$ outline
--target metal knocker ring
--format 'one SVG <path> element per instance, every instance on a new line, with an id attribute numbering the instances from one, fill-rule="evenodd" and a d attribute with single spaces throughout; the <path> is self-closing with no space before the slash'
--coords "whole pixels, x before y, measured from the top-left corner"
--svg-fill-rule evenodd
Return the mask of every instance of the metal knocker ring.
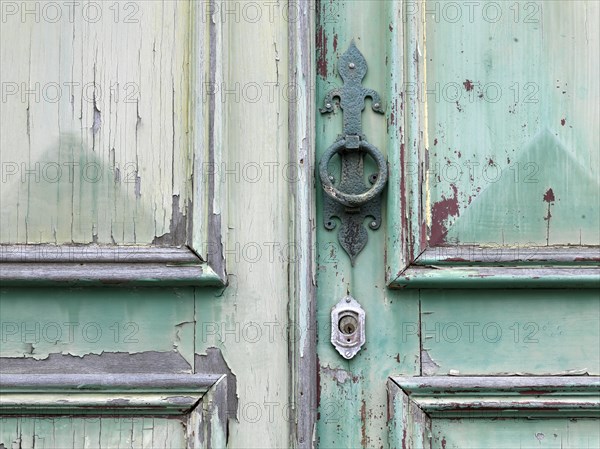
<path id="1" fill-rule="evenodd" d="M 360 194 L 348 194 L 340 191 L 335 188 L 329 176 L 328 169 L 328 165 L 333 156 L 346 147 L 346 139 L 341 139 L 330 146 L 320 160 L 319 172 L 322 186 L 326 194 L 334 200 L 347 207 L 358 207 L 368 202 L 380 194 L 384 188 L 387 181 L 388 172 L 386 160 L 380 151 L 373 145 L 364 140 L 360 140 L 359 148 L 367 153 L 376 161 L 378 168 L 378 174 L 375 182 L 369 190 Z"/>

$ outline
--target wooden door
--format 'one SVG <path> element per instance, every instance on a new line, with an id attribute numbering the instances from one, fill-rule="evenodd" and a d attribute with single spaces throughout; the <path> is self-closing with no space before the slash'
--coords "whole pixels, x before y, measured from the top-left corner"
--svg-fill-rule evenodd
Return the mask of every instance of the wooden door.
<path id="1" fill-rule="evenodd" d="M 299 322 L 306 323 L 306 315 L 297 312 L 296 304 L 306 304 L 313 286 L 309 275 L 301 274 L 313 252 L 304 252 L 312 200 L 310 171 L 312 118 L 307 119 L 307 95 L 294 100 L 294 87 L 310 83 L 310 46 L 304 49 L 311 19 L 293 7 L 242 1 L 133 1 L 105 2 L 1 2 L 0 32 L 2 91 L 1 115 L 2 201 L 1 235 L 0 448 L 87 448 L 288 447 L 297 440 L 309 445 L 311 424 L 298 415 L 298 408 L 310 409 L 302 384 L 314 382 L 315 374 L 301 379 L 295 370 L 303 356 L 315 359 L 314 350 L 304 348 L 305 341 L 293 338 Z"/>
<path id="2" fill-rule="evenodd" d="M 327 92 L 342 85 L 339 60 L 353 40 L 369 65 L 362 85 L 379 92 L 385 107 L 385 117 L 375 113 L 370 98 L 362 114 L 363 132 L 369 142 L 387 154 L 389 174 L 381 229 L 373 230 L 365 223 L 368 241 L 353 264 L 338 240 L 342 220 L 325 213 L 323 189 L 317 201 L 318 257 L 317 261 L 319 409 L 318 447 L 479 448 L 589 448 L 599 446 L 598 415 L 600 316 L 598 255 L 599 236 L 598 113 L 598 4 L 594 2 L 536 2 L 340 1 L 319 3 L 316 35 L 317 103 L 320 108 Z M 346 361 L 330 342 L 332 307 L 348 294 L 365 310 L 366 341 L 356 356 Z M 342 131 L 342 108 L 334 101 L 332 113 L 317 116 L 317 162 Z M 332 179 L 340 178 L 337 159 L 329 165 Z M 377 170 L 367 156 L 365 178 Z"/>

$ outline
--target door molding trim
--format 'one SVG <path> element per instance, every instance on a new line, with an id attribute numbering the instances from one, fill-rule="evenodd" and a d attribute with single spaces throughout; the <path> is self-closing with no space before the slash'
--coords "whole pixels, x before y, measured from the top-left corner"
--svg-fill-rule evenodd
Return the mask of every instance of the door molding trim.
<path id="1" fill-rule="evenodd" d="M 4 418 L 15 416 L 40 416 L 47 417 L 67 415 L 71 417 L 82 418 L 94 416 L 127 417 L 131 419 L 153 417 L 180 416 L 187 430 L 188 448 L 226 448 L 228 435 L 227 374 L 106 374 L 43 374 L 39 375 L 5 374 L 0 375 L 0 416 Z"/>
<path id="2" fill-rule="evenodd" d="M 3 285 L 23 285 L 32 286 L 62 284 L 84 286 L 94 285 L 101 286 L 131 286 L 156 284 L 178 286 L 176 285 L 223 286 L 223 280 L 211 267 L 209 263 L 202 261 L 189 247 L 113 247 L 94 245 L 71 246 L 61 245 L 0 245 L 0 280 Z"/>
<path id="3" fill-rule="evenodd" d="M 388 394 L 388 419 L 390 423 L 390 447 L 419 448 L 431 447 L 431 419 L 460 417 L 481 418 L 498 416 L 515 418 L 522 417 L 600 417 L 600 376 L 551 376 L 465 377 L 441 376 L 439 377 L 390 377 L 387 384 Z"/>
<path id="4" fill-rule="evenodd" d="M 0 414 L 5 416 L 10 415 L 113 415 L 117 414 L 153 416 L 172 415 L 182 415 L 194 409 L 204 395 L 223 375 L 189 374 L 108 374 L 2 374 L 0 388 Z"/>
<path id="5" fill-rule="evenodd" d="M 387 91 L 392 101 L 388 113 L 388 157 L 390 170 L 387 209 L 386 280 L 389 288 L 494 288 L 554 287 L 600 288 L 600 247 L 581 246 L 563 247 L 514 247 L 501 245 L 489 246 L 462 245 L 429 247 L 427 239 L 427 213 L 422 191 L 427 171 L 427 157 L 423 132 L 426 121 L 425 107 L 418 95 L 406 95 L 407 86 L 422 86 L 424 82 L 425 25 L 418 14 L 407 14 L 402 2 L 395 0 L 388 2 L 391 38 L 387 49 L 392 62 L 388 67 L 391 72 Z"/>
<path id="6" fill-rule="evenodd" d="M 314 447 L 316 436 L 317 406 L 317 366 L 316 333 L 316 289 L 315 274 L 316 222 L 314 176 L 312 163 L 315 159 L 315 122 L 316 106 L 314 83 L 316 78 L 315 63 L 315 9 L 311 2 L 302 1 L 297 4 L 299 18 L 288 22 L 289 49 L 289 82 L 297 89 L 296 101 L 289 101 L 289 161 L 298 171 L 298 176 L 289 185 L 293 221 L 289 236 L 299 250 L 290 264 L 290 309 L 289 317 L 291 334 L 289 340 L 290 364 L 290 388 L 289 397 L 296 407 L 292 408 L 294 416 L 290 423 L 290 447 L 308 449 Z"/>

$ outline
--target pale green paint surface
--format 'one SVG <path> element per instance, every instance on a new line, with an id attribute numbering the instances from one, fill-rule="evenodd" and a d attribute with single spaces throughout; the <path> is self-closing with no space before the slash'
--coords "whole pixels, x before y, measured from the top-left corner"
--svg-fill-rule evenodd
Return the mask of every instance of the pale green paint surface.
<path id="1" fill-rule="evenodd" d="M 426 15 L 425 48 L 426 86 L 420 86 L 419 97 L 427 112 L 425 139 L 429 160 L 427 209 L 432 244 L 455 243 L 554 245 L 563 244 L 600 244 L 600 180 L 597 168 L 600 164 L 600 144 L 598 133 L 600 86 L 598 79 L 599 25 L 599 4 L 595 1 L 508 2 L 481 2 L 469 13 L 466 5 L 456 8 L 438 1 L 429 1 L 422 7 L 439 13 Z"/>
<path id="2" fill-rule="evenodd" d="M 58 418 L 38 417 L 28 418 L 22 417 L 8 418 L 2 417 L 0 421 L 0 443 L 8 449 L 18 448 L 23 449 L 126 449 L 182 449 L 187 448 L 186 433 L 184 423 L 178 419 L 131 417 L 108 417 L 104 418 L 90 417 L 82 418 L 62 417 Z"/>
<path id="3" fill-rule="evenodd" d="M 4 356 L 46 358 L 49 353 L 62 353 L 82 357 L 89 353 L 110 356 L 111 352 L 178 351 L 193 368 L 195 354 L 204 354 L 209 347 L 218 347 L 236 377 L 239 406 L 236 419 L 228 423 L 230 447 L 288 447 L 294 402 L 289 399 L 290 385 L 289 325 L 290 274 L 294 260 L 294 252 L 307 250 L 289 239 L 295 212 L 290 206 L 290 183 L 294 182 L 295 165 L 288 166 L 288 113 L 290 89 L 288 81 L 288 11 L 278 4 L 270 11 L 262 8 L 260 20 L 246 20 L 253 11 L 233 5 L 233 14 L 222 14 L 226 2 L 215 2 L 213 18 L 207 3 L 197 2 L 194 12 L 196 38 L 204 40 L 213 27 L 215 59 L 209 63 L 209 43 L 205 39 L 195 72 L 195 104 L 206 113 L 211 95 L 204 71 L 214 70 L 218 84 L 214 92 L 215 199 L 211 205 L 205 197 L 194 203 L 194 230 L 198 220 L 206 221 L 213 211 L 223 223 L 223 253 L 227 260 L 228 288 L 211 289 L 111 288 L 6 289 L 2 302 L 2 321 L 17 322 L 19 332 L 0 345 Z M 141 195 L 136 198 L 134 185 L 126 184 L 124 193 L 111 184 L 112 179 L 74 191 L 73 204 L 66 202 L 66 213 L 60 214 L 56 242 L 92 242 L 95 228 L 90 225 L 96 213 L 103 216 L 97 241 L 110 243 L 110 220 L 118 222 L 116 243 L 147 243 L 165 227 L 168 232 L 173 194 L 180 190 L 180 209 L 186 207 L 191 190 L 188 175 L 190 151 L 181 142 L 179 130 L 189 131 L 182 116 L 173 116 L 173 110 L 186 112 L 178 89 L 173 103 L 172 78 L 188 70 L 182 52 L 189 43 L 188 8 L 192 3 L 186 2 L 144 2 L 143 16 L 151 22 L 122 27 L 123 33 L 113 37 L 112 10 L 102 16 L 109 19 L 89 28 L 90 36 L 80 36 L 80 28 L 69 30 L 77 42 L 87 39 L 85 48 L 75 48 L 72 54 L 86 54 L 85 64 L 92 62 L 98 53 L 97 73 L 118 67 L 125 79 L 132 73 L 141 79 L 139 124 L 135 103 L 109 113 L 104 103 L 98 105 L 104 122 L 94 137 L 92 130 L 94 111 L 86 106 L 82 119 L 67 117 L 69 125 L 74 122 L 86 145 L 74 149 L 77 157 L 88 158 L 91 145 L 97 150 L 98 163 L 111 167 L 110 144 L 116 140 L 115 163 L 137 161 L 147 171 L 141 174 Z M 20 323 L 40 324 L 42 332 L 47 321 L 80 323 L 74 341 L 29 341 L 20 334 Z M 62 147 L 55 143 L 59 137 L 55 111 L 49 114 L 43 128 L 49 132 L 43 145 L 32 145 L 51 161 Z M 1 134 L 8 143 L 26 141 L 24 104 L 18 103 L 19 115 L 14 117 L 14 134 Z M 196 161 L 194 192 L 207 196 L 201 185 L 211 168 L 202 154 Z M 123 341 L 130 329 L 122 329 L 117 342 L 110 326 L 116 322 L 123 326 L 131 322 L 140 325 L 134 342 Z M 81 326 L 90 322 L 100 325 L 103 335 L 97 342 L 80 338 Z M 91 216 L 77 216 L 76 236 L 72 240 L 70 222 L 73 208 L 77 211 L 80 203 L 87 205 Z M 134 238 L 132 222 L 139 217 L 142 202 L 150 218 Z M 52 227 L 43 221 L 41 238 L 38 232 L 30 239 L 54 242 Z M 203 151 L 208 145 L 209 131 L 196 129 L 195 146 Z M 50 222 L 57 202 L 62 207 L 62 196 L 39 211 Z M 195 248 L 207 246 L 206 235 L 193 235 Z M 108 51 L 108 42 L 113 46 L 131 44 L 131 51 Z M 183 172 L 173 173 L 172 161 L 182 162 Z M 3 203 L 3 208 L 10 208 L 14 220 L 17 206 Z M 213 433 L 214 443 L 222 447 L 221 435 Z M 201 116 L 197 125 L 208 126 L 208 117 Z M 33 196 L 43 196 L 43 186 L 37 186 Z M 75 432 L 80 436 L 82 423 L 75 421 Z M 15 227 L 3 226 L 3 231 L 14 233 Z M 135 53 L 140 47 L 141 53 L 142 68 Z M 162 81 L 155 75 L 161 70 L 165 71 Z M 106 138 L 110 130 L 120 134 Z M 29 162 L 29 152 L 20 155 Z M 178 125 L 173 136 L 172 121 Z M 64 104 L 55 106 L 64 113 Z M 69 447 L 61 442 L 54 447 Z M 73 447 L 85 447 L 79 441 Z"/>
<path id="4" fill-rule="evenodd" d="M 290 429 L 293 425 L 292 410 L 295 405 L 290 398 L 290 361 L 288 332 L 307 332 L 290 323 L 288 316 L 291 310 L 290 273 L 294 268 L 294 251 L 306 251 L 290 238 L 294 211 L 290 206 L 290 186 L 298 172 L 295 164 L 289 165 L 288 128 L 289 85 L 288 22 L 283 19 L 284 6 L 275 4 L 271 16 L 264 6 L 260 18 L 252 21 L 243 19 L 255 11 L 251 5 L 241 13 L 244 3 L 218 2 L 218 11 L 214 19 L 218 53 L 222 53 L 216 68 L 219 83 L 214 97 L 217 113 L 224 121 L 216 123 L 215 145 L 223 150 L 222 161 L 216 174 L 217 189 L 221 189 L 223 201 L 214 205 L 224 222 L 223 252 L 227 263 L 228 287 L 216 289 L 195 289 L 195 352 L 201 354 L 211 347 L 219 348 L 236 378 L 238 401 L 237 419 L 229 422 L 229 446 L 244 448 L 289 447 Z M 222 13 L 227 8 L 240 11 L 237 16 Z"/>
<path id="5" fill-rule="evenodd" d="M 193 288 L 171 289 L 121 289 L 117 288 L 79 289 L 16 288 L 0 290 L 0 311 L 2 326 L 2 339 L 0 345 L 1 357 L 26 357 L 44 360 L 51 353 L 69 354 L 80 357 L 86 354 L 100 354 L 104 352 L 121 352 L 138 353 L 148 351 L 178 351 L 193 368 L 194 302 Z"/>
<path id="6" fill-rule="evenodd" d="M 600 374 L 600 355 L 598 348 L 600 337 L 600 298 L 598 292 L 593 290 L 533 290 L 481 290 L 474 292 L 462 290 L 421 290 L 421 326 L 424 372 L 429 375 L 446 375 L 451 374 L 470 375 L 529 374 L 533 375 L 550 374 Z M 404 326 L 406 320 L 400 319 L 397 324 Z"/>
<path id="7" fill-rule="evenodd" d="M 2 79 L 10 93 L 3 99 L 2 128 L 0 143 L 3 171 L 1 243 L 54 243 L 149 244 L 156 237 L 169 233 L 172 219 L 182 214 L 189 215 L 188 202 L 191 198 L 192 150 L 189 143 L 190 23 L 191 3 L 183 1 L 145 1 L 126 4 L 99 3 L 89 11 L 78 5 L 45 7 L 38 4 L 29 15 L 7 13 L 1 31 Z M 180 203 L 174 204 L 175 195 Z"/>
<path id="8" fill-rule="evenodd" d="M 337 58 L 344 52 L 352 37 L 366 58 L 369 70 L 363 84 L 380 92 L 387 109 L 387 123 L 366 108 L 363 114 L 364 131 L 368 140 L 390 156 L 391 180 L 387 194 L 394 193 L 387 205 L 398 209 L 383 212 L 391 215 L 389 233 L 369 231 L 369 241 L 353 268 L 338 244 L 336 231 L 325 231 L 322 222 L 322 190 L 317 182 L 317 230 L 318 248 L 317 271 L 318 298 L 319 412 L 317 439 L 319 447 L 388 447 L 388 429 L 385 386 L 387 376 L 397 372 L 410 375 L 453 374 L 569 374 L 598 373 L 600 366 L 597 350 L 600 337 L 598 297 L 595 291 L 577 292 L 566 290 L 457 290 L 453 292 L 428 289 L 426 280 L 418 286 L 426 289 L 396 292 L 382 288 L 385 261 L 394 272 L 403 268 L 401 250 L 408 237 L 399 229 L 404 217 L 412 221 L 398 194 L 401 165 L 399 144 L 417 145 L 425 128 L 412 129 L 408 143 L 403 129 L 409 91 L 410 72 L 401 73 L 393 64 L 405 64 L 430 57 L 424 48 L 414 42 L 406 47 L 407 54 L 399 54 L 398 47 L 403 45 L 401 29 L 409 25 L 403 20 L 400 3 L 347 1 L 321 4 L 317 24 L 317 108 L 327 91 L 341 83 L 336 70 Z M 352 361 L 343 361 L 330 343 L 330 309 L 346 293 L 353 295 L 365 308 L 367 334 L 365 346 Z M 562 165 L 585 170 L 572 176 L 580 183 L 562 181 L 571 197 L 580 195 L 572 210 L 578 209 L 591 194 L 594 183 L 581 183 L 588 166 L 576 158 L 596 157 L 585 152 L 587 147 L 579 142 L 576 156 L 564 151 L 566 136 L 559 136 L 560 145 L 548 145 L 558 138 L 537 137 L 532 131 L 530 150 L 546 163 L 544 174 L 555 176 Z M 540 190 L 516 191 L 499 182 L 490 184 L 487 193 L 489 207 L 505 207 L 508 202 L 534 213 L 538 210 L 528 205 Z M 335 114 L 317 117 L 316 163 L 342 129 L 341 114 L 338 109 Z M 467 120 L 462 129 L 453 122 L 444 124 L 445 137 L 457 135 L 474 148 L 475 157 L 488 155 L 477 142 L 487 135 L 485 129 L 469 133 Z M 432 204 L 448 193 L 432 185 L 430 190 L 409 184 L 414 215 L 418 212 L 419 195 Z M 439 328 L 439 342 L 426 337 L 426 329 L 436 329 L 436 320 L 441 324 L 460 322 L 462 335 L 456 342 L 450 328 Z M 468 231 L 496 229 L 481 220 L 483 213 L 465 220 Z M 486 338 L 492 339 L 492 327 L 496 322 L 503 332 L 501 340 L 487 343 L 480 332 L 488 322 Z M 493 110 L 491 105 L 474 105 L 468 112 L 470 119 L 484 120 L 486 116 L 478 107 Z M 522 341 L 531 333 L 531 323 L 539 326 L 535 347 Z M 455 34 L 467 27 L 472 32 L 481 32 L 485 25 L 458 23 Z M 474 55 L 468 60 L 485 74 L 484 56 Z M 405 161 L 404 175 L 416 177 L 416 161 Z M 464 89 L 462 75 L 449 70 L 443 73 Z M 493 65 L 507 79 L 511 64 Z M 594 135 L 564 130 L 573 140 Z M 430 168 L 435 163 L 431 138 L 428 143 Z M 511 129 L 509 119 L 499 119 L 495 126 Z M 540 226 L 532 221 L 523 222 L 522 230 Z M 598 213 L 589 205 L 586 219 L 593 219 Z M 451 38 L 439 37 L 438 46 L 451 44 Z M 464 38 L 465 45 L 479 46 L 472 37 Z M 498 136 L 494 141 L 501 147 L 510 144 Z M 329 166 L 336 176 L 338 162 L 334 159 Z M 494 225 L 504 223 L 499 215 L 492 215 Z M 524 139 L 519 128 L 514 133 L 513 140 Z M 474 326 L 474 341 L 469 341 L 469 325 Z M 497 243 L 511 243 L 498 232 Z M 546 244 L 546 227 L 540 235 L 541 244 Z M 510 328 L 516 321 L 517 343 Z M 541 191 L 540 204 L 548 206 L 542 201 L 549 184 Z M 490 241 L 480 239 L 475 232 L 468 241 Z M 468 203 L 468 197 L 459 196 L 460 206 Z M 567 207 L 565 215 L 574 215 L 563 202 L 558 207 Z M 419 123 L 419 117 L 411 117 L 406 121 Z M 452 60 L 452 55 L 443 52 L 444 58 Z M 457 106 L 453 102 L 448 108 L 449 113 Z M 493 287 L 502 287 L 506 277 Z M 421 229 L 413 229 L 416 239 Z M 418 9 L 425 6 L 419 2 L 414 4 Z M 484 51 L 490 44 L 481 42 Z M 596 237 L 592 228 L 590 242 Z M 436 102 L 437 109 L 447 107 Z M 512 164 L 518 158 L 511 153 Z M 474 157 L 463 153 L 462 159 Z M 394 356 L 402 363 L 394 364 Z M 563 238 L 572 240 L 572 233 Z M 550 149 L 556 157 L 548 156 Z"/>
<path id="9" fill-rule="evenodd" d="M 395 373 L 418 374 L 419 356 L 418 339 L 415 334 L 402 341 L 401 329 L 389 317 L 400 316 L 418 322 L 418 292 L 395 292 L 386 290 L 383 265 L 386 237 L 383 228 L 376 232 L 369 231 L 368 244 L 358 256 L 355 267 L 351 267 L 349 259 L 337 241 L 337 230 L 325 231 L 322 221 L 322 190 L 317 183 L 317 306 L 319 374 L 320 382 L 317 433 L 317 440 L 319 448 L 362 447 L 386 447 L 387 438 L 386 377 Z M 337 72 L 337 59 L 346 50 L 352 39 L 366 58 L 368 71 L 362 85 L 379 91 L 387 111 L 391 101 L 386 90 L 388 72 L 385 43 L 390 39 L 386 2 L 358 1 L 322 2 L 317 29 L 317 69 L 316 100 L 319 107 L 327 91 L 342 84 Z M 353 360 L 347 361 L 341 357 L 330 343 L 330 308 L 348 293 L 353 296 L 366 311 L 366 344 Z M 336 106 L 336 113 L 325 116 L 317 115 L 317 164 L 320 157 L 342 131 L 342 114 Z M 385 116 L 373 113 L 368 103 L 363 114 L 363 130 L 368 140 L 386 154 L 387 125 Z M 339 173 L 339 161 L 334 158 L 330 165 L 331 173 Z M 375 171 L 370 162 L 366 164 L 367 175 Z"/>
<path id="10" fill-rule="evenodd" d="M 490 448 L 501 449 L 595 449 L 600 446 L 600 422 L 595 419 L 496 419 L 475 418 L 477 419 L 433 419 L 432 424 L 432 449 L 485 449 Z"/>

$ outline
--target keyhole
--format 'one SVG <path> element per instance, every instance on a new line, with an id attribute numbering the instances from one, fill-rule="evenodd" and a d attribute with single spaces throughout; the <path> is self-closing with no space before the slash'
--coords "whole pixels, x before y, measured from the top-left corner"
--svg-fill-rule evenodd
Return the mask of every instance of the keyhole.
<path id="1" fill-rule="evenodd" d="M 351 315 L 346 315 L 340 319 L 339 324 L 339 328 L 342 333 L 346 335 L 351 335 L 356 332 L 358 325 L 357 318 Z"/>

